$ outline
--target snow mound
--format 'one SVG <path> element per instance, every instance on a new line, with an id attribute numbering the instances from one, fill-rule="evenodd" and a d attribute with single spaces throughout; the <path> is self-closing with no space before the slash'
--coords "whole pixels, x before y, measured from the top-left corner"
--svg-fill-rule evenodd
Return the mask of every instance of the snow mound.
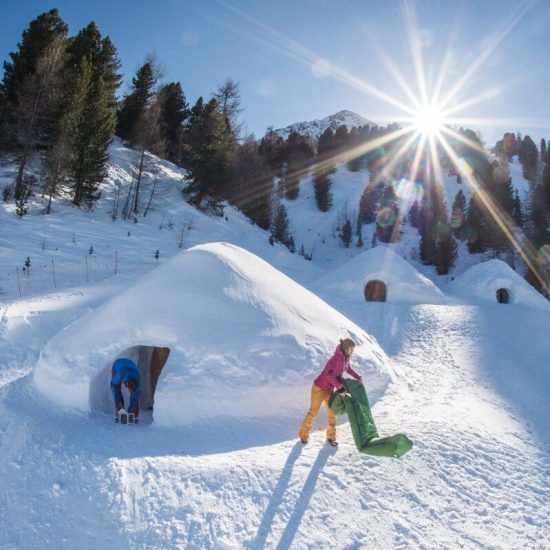
<path id="1" fill-rule="evenodd" d="M 463 297 L 477 298 L 497 302 L 497 291 L 504 289 L 508 297 L 508 303 L 532 306 L 550 310 L 550 303 L 509 266 L 501 260 L 493 259 L 473 266 L 464 273 L 449 283 L 449 290 L 454 293 Z"/>
<path id="2" fill-rule="evenodd" d="M 382 281 L 386 288 L 386 302 L 403 302 L 429 304 L 445 304 L 445 296 L 434 283 L 420 273 L 411 265 L 386 246 L 378 246 L 362 253 L 342 266 L 322 277 L 316 286 L 323 295 L 333 295 L 353 301 L 365 301 L 365 286 L 371 281 Z"/>
<path id="3" fill-rule="evenodd" d="M 375 340 L 359 327 L 313 294 L 257 256 L 239 247 L 225 243 L 211 243 L 193 247 L 170 259 L 119 295 L 69 326 L 52 338 L 42 351 L 34 373 L 34 382 L 39 391 L 59 405 L 79 410 L 113 412 L 109 386 L 111 364 L 119 356 L 129 356 L 147 364 L 142 351 L 167 347 L 170 351 L 154 392 L 154 421 L 164 425 L 181 425 L 222 416 L 241 418 L 275 416 L 279 419 L 288 415 L 294 423 L 307 407 L 308 392 L 313 378 L 324 365 L 341 337 L 349 336 L 357 342 L 354 365 L 366 378 L 370 393 L 380 394 L 390 380 L 386 356 Z"/>

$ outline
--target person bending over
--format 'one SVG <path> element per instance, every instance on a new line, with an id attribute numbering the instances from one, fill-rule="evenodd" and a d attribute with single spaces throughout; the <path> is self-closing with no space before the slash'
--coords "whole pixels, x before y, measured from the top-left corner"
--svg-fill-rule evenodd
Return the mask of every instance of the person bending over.
<path id="1" fill-rule="evenodd" d="M 112 370 L 111 389 L 113 394 L 115 406 L 115 413 L 118 417 L 118 412 L 124 410 L 124 398 L 122 392 L 122 384 L 125 385 L 130 393 L 130 399 L 126 413 L 134 413 L 136 422 L 139 414 L 139 400 L 141 391 L 140 382 L 140 374 L 137 366 L 131 359 L 125 358 L 118 358 L 113 364 Z"/>

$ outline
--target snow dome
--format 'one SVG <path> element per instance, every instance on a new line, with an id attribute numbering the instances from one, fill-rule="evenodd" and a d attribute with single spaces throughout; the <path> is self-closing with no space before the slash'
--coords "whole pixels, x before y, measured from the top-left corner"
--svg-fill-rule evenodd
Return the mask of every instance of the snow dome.
<path id="1" fill-rule="evenodd" d="M 313 378 L 323 367 L 341 338 L 350 337 L 357 342 L 353 364 L 365 378 L 370 394 L 378 395 L 390 380 L 386 356 L 375 340 L 355 324 L 310 292 L 252 253 L 228 243 L 211 243 L 191 248 L 167 261 L 120 294 L 58 333 L 43 349 L 34 372 L 34 382 L 37 389 L 61 406 L 86 411 L 114 412 L 109 385 L 112 362 L 119 357 L 132 357 L 139 365 L 143 381 L 142 407 L 154 404 L 154 421 L 164 425 L 181 425 L 218 416 L 246 417 L 290 414 L 293 419 L 304 414 Z"/>
<path id="2" fill-rule="evenodd" d="M 434 283 L 421 274 L 407 262 L 386 246 L 378 246 L 364 252 L 337 269 L 329 273 L 319 280 L 316 286 L 323 294 L 336 296 L 355 301 L 376 301 L 405 302 L 429 304 L 441 304 L 445 302 L 444 296 Z"/>
<path id="3" fill-rule="evenodd" d="M 550 309 L 550 303 L 509 266 L 501 260 L 493 259 L 473 266 L 449 284 L 449 290 L 458 295 L 465 297 L 471 297 L 503 303 L 518 304 Z"/>

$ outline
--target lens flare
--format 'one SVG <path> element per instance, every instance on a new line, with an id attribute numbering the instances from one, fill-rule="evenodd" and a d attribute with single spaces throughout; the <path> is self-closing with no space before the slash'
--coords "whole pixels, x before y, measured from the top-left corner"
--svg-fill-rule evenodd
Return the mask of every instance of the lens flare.
<path id="1" fill-rule="evenodd" d="M 459 157 L 456 164 L 457 166 L 458 172 L 464 176 L 469 177 L 473 175 L 473 169 L 466 159 Z"/>
<path id="2" fill-rule="evenodd" d="M 402 201 L 408 204 L 412 204 L 416 201 L 420 202 L 424 194 L 423 186 L 419 183 L 410 180 L 406 178 L 401 178 L 400 180 L 393 182 L 394 190 L 397 197 Z"/>
<path id="3" fill-rule="evenodd" d="M 393 209 L 386 207 L 388 208 L 383 208 L 378 211 L 376 218 L 376 222 L 379 226 L 384 227 L 389 227 L 394 225 L 396 221 L 396 215 Z"/>

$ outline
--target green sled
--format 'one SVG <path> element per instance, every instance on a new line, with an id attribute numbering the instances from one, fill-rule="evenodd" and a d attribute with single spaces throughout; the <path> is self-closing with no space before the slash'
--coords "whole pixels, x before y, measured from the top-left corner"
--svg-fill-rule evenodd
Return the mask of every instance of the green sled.
<path id="1" fill-rule="evenodd" d="M 411 449 L 413 445 L 412 441 L 404 434 L 397 434 L 387 437 L 379 438 L 376 426 L 373 419 L 369 402 L 364 386 L 359 381 L 345 378 L 342 382 L 346 389 L 347 395 L 335 393 L 329 402 L 330 408 L 335 415 L 339 416 L 347 413 L 356 447 L 362 453 L 375 456 L 396 457 L 401 457 Z"/>

